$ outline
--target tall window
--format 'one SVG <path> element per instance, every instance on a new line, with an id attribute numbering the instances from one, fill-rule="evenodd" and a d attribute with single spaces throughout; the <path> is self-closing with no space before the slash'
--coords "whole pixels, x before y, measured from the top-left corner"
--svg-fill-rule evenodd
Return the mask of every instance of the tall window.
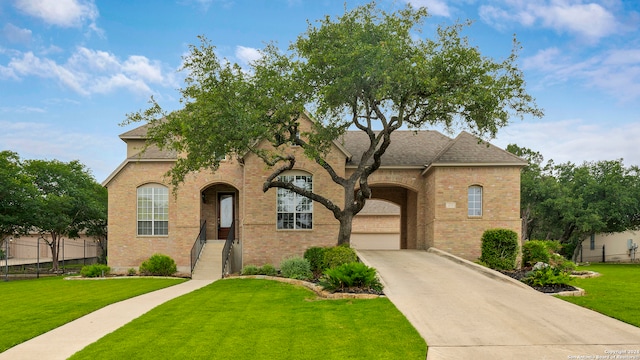
<path id="1" fill-rule="evenodd" d="M 590 250 L 595 250 L 595 234 L 591 234 L 590 237 Z"/>
<path id="2" fill-rule="evenodd" d="M 482 187 L 477 185 L 468 187 L 468 216 L 477 217 L 482 216 Z"/>
<path id="3" fill-rule="evenodd" d="M 313 205 L 313 201 L 305 196 L 302 196 L 287 189 L 277 188 L 277 229 L 312 229 Z M 312 175 L 295 175 L 283 175 L 279 177 L 279 180 L 293 183 L 297 186 L 312 192 Z"/>
<path id="4" fill-rule="evenodd" d="M 145 185 L 137 189 L 137 235 L 168 235 L 168 188 L 158 185 Z"/>

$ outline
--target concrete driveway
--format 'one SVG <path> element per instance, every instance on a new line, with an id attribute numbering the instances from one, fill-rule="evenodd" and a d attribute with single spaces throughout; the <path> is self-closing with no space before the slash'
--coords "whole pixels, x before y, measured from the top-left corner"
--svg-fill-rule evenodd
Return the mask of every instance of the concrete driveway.
<path id="1" fill-rule="evenodd" d="M 454 359 L 640 359 L 640 329 L 630 325 L 531 289 L 496 272 L 484 269 L 472 263 L 432 249 L 430 251 L 410 250 L 391 251 L 361 250 L 357 252 L 365 263 L 377 269 L 384 284 L 387 296 L 415 327 L 428 344 L 427 360 Z"/>

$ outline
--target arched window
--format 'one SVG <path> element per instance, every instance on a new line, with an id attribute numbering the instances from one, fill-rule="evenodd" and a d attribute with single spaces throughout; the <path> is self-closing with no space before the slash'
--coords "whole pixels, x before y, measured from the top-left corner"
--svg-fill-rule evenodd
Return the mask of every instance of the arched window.
<path id="1" fill-rule="evenodd" d="M 164 186 L 156 184 L 141 185 L 137 190 L 137 235 L 168 235 L 168 188 Z"/>
<path id="2" fill-rule="evenodd" d="M 287 189 L 277 188 L 277 229 L 312 229 L 313 207 L 313 201 L 305 196 L 302 196 Z M 296 172 L 292 171 L 278 177 L 279 181 L 292 182 L 297 186 L 312 192 L 312 175 L 299 171 Z"/>
<path id="3" fill-rule="evenodd" d="M 473 217 L 478 217 L 482 216 L 482 196 L 483 190 L 482 186 L 477 185 L 473 185 L 468 188 L 468 216 Z"/>

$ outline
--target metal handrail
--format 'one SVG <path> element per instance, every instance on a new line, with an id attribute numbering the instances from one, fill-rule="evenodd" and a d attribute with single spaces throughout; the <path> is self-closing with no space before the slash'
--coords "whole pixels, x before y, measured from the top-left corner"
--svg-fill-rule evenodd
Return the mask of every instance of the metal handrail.
<path id="1" fill-rule="evenodd" d="M 226 240 L 222 253 L 222 279 L 229 273 L 230 262 L 229 260 L 231 252 L 235 238 L 235 228 L 236 220 L 234 219 L 229 233 Z"/>
<path id="2" fill-rule="evenodd" d="M 202 222 L 199 233 L 191 249 L 191 272 L 193 275 L 193 271 L 202 251 L 203 246 L 206 242 L 206 220 Z"/>

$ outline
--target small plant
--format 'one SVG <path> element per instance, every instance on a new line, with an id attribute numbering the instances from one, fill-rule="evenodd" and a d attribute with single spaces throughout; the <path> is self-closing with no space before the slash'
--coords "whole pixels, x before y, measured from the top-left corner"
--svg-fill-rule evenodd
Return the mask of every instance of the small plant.
<path id="1" fill-rule="evenodd" d="M 571 271 L 575 270 L 576 266 L 572 261 L 568 260 L 561 255 L 559 254 L 554 254 L 556 253 L 550 255 L 550 257 L 549 264 L 553 267 L 557 268 L 562 271 L 571 273 Z"/>
<path id="2" fill-rule="evenodd" d="M 377 277 L 375 268 L 369 267 L 363 263 L 353 262 L 340 265 L 340 266 L 326 270 L 321 280 L 320 284 L 325 290 L 334 291 L 338 290 L 347 291 L 355 289 L 368 291 L 372 290 L 376 292 L 381 292 L 383 287 Z"/>
<path id="3" fill-rule="evenodd" d="M 166 255 L 160 254 L 155 254 L 147 260 L 142 263 L 139 268 L 140 275 L 168 276 L 170 276 L 177 272 L 177 267 L 175 261 L 170 257 Z"/>
<path id="4" fill-rule="evenodd" d="M 260 275 L 272 276 L 276 276 L 277 274 L 277 270 L 273 265 L 269 264 L 265 264 L 257 270 Z"/>
<path id="5" fill-rule="evenodd" d="M 259 269 L 257 266 L 253 265 L 246 265 L 248 266 L 243 267 L 241 271 L 241 275 L 258 275 L 259 273 Z"/>
<path id="6" fill-rule="evenodd" d="M 129 277 L 130 276 L 135 276 L 137 274 L 137 270 L 134 268 L 129 268 L 127 273 Z"/>
<path id="7" fill-rule="evenodd" d="M 490 268 L 498 270 L 511 270 L 515 268 L 517 254 L 518 252 L 518 236 L 515 231 L 508 229 L 491 229 L 485 231 L 482 236 L 481 256 L 480 261 L 488 265 Z"/>
<path id="8" fill-rule="evenodd" d="M 286 259 L 281 262 L 280 267 L 282 276 L 289 278 L 303 280 L 307 280 L 312 278 L 312 273 L 310 269 L 309 261 L 303 258 L 299 257 L 292 257 Z"/>
<path id="9" fill-rule="evenodd" d="M 567 285 L 571 280 L 569 274 L 557 268 L 549 266 L 545 266 L 533 271 L 529 272 L 523 280 L 523 282 L 531 286 L 536 287 L 540 287 L 558 285 Z"/>
<path id="10" fill-rule="evenodd" d="M 549 263 L 550 256 L 550 252 L 546 241 L 536 240 L 529 240 L 523 245 L 522 250 L 522 259 L 524 266 L 532 266 L 538 262 Z"/>
<path id="11" fill-rule="evenodd" d="M 315 277 L 319 277 L 326 268 L 324 258 L 327 248 L 321 247 L 309 247 L 304 253 L 303 257 L 309 261 L 311 269 Z"/>
<path id="12" fill-rule="evenodd" d="M 334 268 L 347 263 L 357 262 L 357 256 L 354 249 L 351 248 L 347 245 L 341 245 L 325 249 L 324 254 L 324 263 L 325 269 L 329 269 Z"/>
<path id="13" fill-rule="evenodd" d="M 107 275 L 109 275 L 110 271 L 111 270 L 109 266 L 102 264 L 93 264 L 91 265 L 83 266 L 80 272 L 81 276 L 86 277 L 92 278 L 95 277 L 103 277 Z"/>

